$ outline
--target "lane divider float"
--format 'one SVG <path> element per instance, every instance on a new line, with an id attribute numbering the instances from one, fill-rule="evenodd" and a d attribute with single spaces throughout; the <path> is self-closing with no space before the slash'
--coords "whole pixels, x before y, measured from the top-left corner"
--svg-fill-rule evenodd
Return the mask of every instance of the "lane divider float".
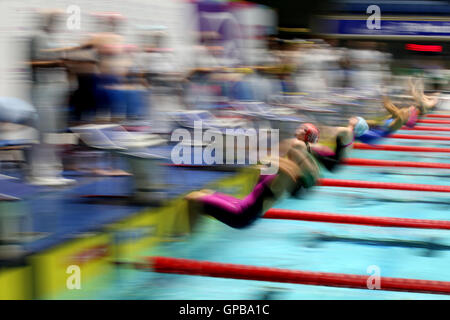
<path id="1" fill-rule="evenodd" d="M 450 119 L 450 115 L 446 114 L 427 114 L 429 115 L 425 115 L 425 117 L 430 118 L 445 118 L 443 119 L 447 118 Z"/>
<path id="2" fill-rule="evenodd" d="M 385 138 L 403 139 L 420 140 L 424 140 L 443 141 L 450 141 L 450 137 L 442 136 L 427 136 L 417 135 L 399 134 L 392 134 L 388 136 Z"/>
<path id="3" fill-rule="evenodd" d="M 446 127 L 442 127 L 424 126 L 415 126 L 411 128 L 406 126 L 405 126 L 401 128 L 401 130 L 405 130 L 428 131 L 450 131 L 450 128 Z"/>
<path id="4" fill-rule="evenodd" d="M 348 158 L 343 160 L 342 164 L 346 165 L 359 166 L 365 166 L 388 167 L 399 167 L 422 168 L 445 169 L 450 169 L 450 163 L 434 163 L 424 162 L 402 161 L 386 160 L 368 159 L 352 158 Z"/>
<path id="5" fill-rule="evenodd" d="M 450 192 L 450 186 L 442 185 L 411 184 L 405 183 L 379 182 L 351 180 L 323 178 L 318 180 L 318 186 L 333 187 L 358 188 L 380 189 L 397 190 L 413 191 L 434 192 Z"/>
<path id="6" fill-rule="evenodd" d="M 145 257 L 145 262 L 130 263 L 136 268 L 143 270 L 151 270 L 160 273 L 214 277 L 224 278 L 263 281 L 309 285 L 365 289 L 369 289 L 370 276 L 338 273 L 306 271 L 257 266 L 215 262 L 168 257 L 155 256 L 151 257 Z M 380 277 L 380 290 L 440 294 L 450 294 L 450 282 L 440 281 L 386 277 Z M 121 264 L 121 261 L 115 264 Z"/>
<path id="7" fill-rule="evenodd" d="M 315 212 L 296 210 L 282 209 L 272 208 L 267 211 L 262 218 L 273 219 L 294 220 L 344 224 L 361 225 L 383 227 L 410 228 L 450 230 L 450 221 L 440 220 L 418 219 L 385 217 L 363 216 L 341 214 L 320 212 Z"/>
<path id="8" fill-rule="evenodd" d="M 443 120 L 427 119 L 421 119 L 417 121 L 417 123 L 430 124 L 450 124 L 450 120 Z"/>
<path id="9" fill-rule="evenodd" d="M 450 153 L 450 148 L 425 147 L 415 146 L 409 146 L 387 145 L 372 145 L 361 143 L 354 143 L 353 145 L 353 149 L 364 150 L 370 150 L 391 151 L 414 152 L 425 152 L 446 153 Z"/>

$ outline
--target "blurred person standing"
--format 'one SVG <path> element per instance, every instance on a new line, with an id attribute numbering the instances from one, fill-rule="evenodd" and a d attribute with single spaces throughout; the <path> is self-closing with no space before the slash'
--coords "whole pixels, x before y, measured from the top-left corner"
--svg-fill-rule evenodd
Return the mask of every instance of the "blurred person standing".
<path id="1" fill-rule="evenodd" d="M 83 75 L 78 69 L 78 89 L 74 94 L 75 98 L 71 102 L 76 104 L 77 116 L 82 122 L 107 123 L 118 123 L 129 117 L 139 117 L 142 107 L 145 103 L 140 94 L 140 90 L 136 90 L 136 86 L 131 78 L 127 83 L 127 77 L 132 66 L 132 61 L 130 53 L 131 46 L 126 45 L 124 37 L 119 32 L 119 27 L 125 18 L 119 13 L 111 12 L 93 14 L 98 24 L 98 32 L 90 35 L 88 39 L 80 45 L 60 49 L 66 53 L 89 49 L 95 58 L 96 63 L 83 70 Z M 89 168 L 92 173 L 101 176 L 121 176 L 130 174 L 121 169 L 115 169 L 116 164 L 107 163 L 107 168 Z M 91 102 L 89 106 L 84 106 L 83 102 Z"/>
<path id="2" fill-rule="evenodd" d="M 327 39 L 323 49 L 325 57 L 325 69 L 324 71 L 328 90 L 331 94 L 332 89 L 342 88 L 343 86 L 345 76 L 342 67 L 342 62 L 345 57 L 346 53 L 345 48 L 339 47 L 339 39 Z"/>
<path id="3" fill-rule="evenodd" d="M 381 66 L 380 64 L 382 75 L 382 82 L 383 86 L 389 86 L 392 81 L 392 77 L 391 66 L 393 62 L 393 56 L 391 52 L 390 54 L 389 46 L 387 42 L 379 42 L 377 46 L 380 54 L 382 58 L 381 59 Z"/>
<path id="4" fill-rule="evenodd" d="M 197 33 L 198 37 L 198 44 L 194 45 L 192 48 L 194 52 L 192 64 L 192 69 L 215 68 L 224 67 L 220 58 L 222 55 L 224 49 L 221 43 L 220 39 L 220 35 L 216 32 L 211 32 L 204 31 Z"/>
<path id="5" fill-rule="evenodd" d="M 97 59 L 98 73 L 96 80 L 95 88 L 96 92 L 95 96 L 97 104 L 96 116 L 97 120 L 109 122 L 110 121 L 114 122 L 125 117 L 126 113 L 126 100 L 120 88 L 125 82 L 125 77 L 132 63 L 125 53 L 126 47 L 124 44 L 124 37 L 120 35 L 118 29 L 124 18 L 120 13 L 98 13 L 96 15 L 100 24 L 101 31 L 93 35 L 85 46 L 92 45 L 95 49 Z"/>
<path id="6" fill-rule="evenodd" d="M 108 12 L 93 14 L 98 23 L 98 32 L 90 35 L 87 40 L 80 45 L 63 48 L 54 51 L 64 52 L 69 59 L 71 63 L 77 60 L 76 64 L 71 64 L 71 70 L 77 74 L 78 88 L 74 91 L 71 102 L 75 112 L 75 120 L 101 122 L 107 122 L 121 120 L 125 117 L 127 112 L 126 99 L 126 94 L 123 94 L 123 86 L 126 82 L 126 77 L 132 65 L 129 52 L 130 47 L 124 44 L 124 37 L 118 31 L 120 25 L 124 18 L 120 13 Z M 81 55 L 83 61 L 79 60 L 81 52 L 87 52 L 91 52 L 91 58 L 87 59 Z"/>
<path id="7" fill-rule="evenodd" d="M 300 46 L 299 63 L 299 69 L 296 78 L 297 85 L 301 91 L 306 93 L 315 98 L 322 98 L 327 96 L 327 89 L 326 75 L 324 72 L 325 55 L 320 44 L 311 41 L 307 41 L 302 45 Z"/>
<path id="8" fill-rule="evenodd" d="M 152 75 L 177 73 L 180 68 L 175 58 L 174 52 L 168 45 L 169 39 L 166 26 L 141 26 L 142 40 L 142 51 L 138 63 L 140 63 L 140 67 L 144 72 L 148 72 Z"/>
<path id="9" fill-rule="evenodd" d="M 182 67 L 176 58 L 174 50 L 169 46 L 170 42 L 170 36 L 166 26 L 160 25 L 142 25 L 138 27 L 138 33 L 140 37 L 140 50 L 134 53 L 133 58 L 134 63 L 133 68 L 135 74 L 139 74 L 147 90 L 148 99 L 148 117 L 157 123 L 161 112 L 177 109 L 182 102 L 181 92 L 182 88 L 183 79 Z"/>
<path id="10" fill-rule="evenodd" d="M 32 78 L 31 99 L 38 112 L 37 128 L 39 133 L 39 143 L 32 146 L 30 169 L 28 175 L 28 180 L 31 184 L 40 185 L 67 185 L 75 182 L 74 180 L 62 178 L 63 167 L 61 157 L 58 153 L 58 144 L 53 140 L 55 134 L 66 130 L 66 102 L 69 86 L 66 71 L 61 59 L 61 54 L 52 50 L 59 46 L 56 35 L 58 23 L 62 16 L 62 11 L 56 10 L 41 13 L 42 21 L 41 26 L 31 40 L 30 47 L 30 61 L 32 68 Z"/>
<path id="11" fill-rule="evenodd" d="M 218 58 L 223 50 L 219 40 L 221 36 L 215 32 L 205 32 L 195 32 L 196 39 L 196 43 L 189 48 L 191 50 L 193 59 L 190 62 L 189 69 L 186 73 L 185 77 L 188 81 L 185 82 L 184 101 L 188 107 L 199 108 L 207 107 L 212 101 L 215 101 L 221 90 L 218 85 L 211 85 L 211 74 L 222 69 L 223 67 Z"/>
<path id="12" fill-rule="evenodd" d="M 353 49 L 349 50 L 349 56 L 351 67 L 351 84 L 352 88 L 360 90 L 366 94 L 364 95 L 378 95 L 383 85 L 384 77 L 384 69 L 387 62 L 386 60 L 387 56 L 383 53 L 377 50 L 377 45 L 375 42 L 367 41 L 359 41 L 354 43 L 353 44 Z"/>

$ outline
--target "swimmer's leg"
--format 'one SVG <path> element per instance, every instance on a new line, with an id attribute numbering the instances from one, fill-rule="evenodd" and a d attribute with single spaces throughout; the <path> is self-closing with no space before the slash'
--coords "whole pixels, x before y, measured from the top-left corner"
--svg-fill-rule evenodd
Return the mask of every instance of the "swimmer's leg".
<path id="1" fill-rule="evenodd" d="M 398 130 L 408 121 L 409 117 L 409 110 L 407 109 L 401 109 L 397 108 L 391 101 L 387 96 L 383 97 L 383 105 L 388 112 L 392 115 L 393 121 L 389 124 L 388 131 L 393 132 Z"/>
<path id="2" fill-rule="evenodd" d="M 254 222 L 263 213 L 263 203 L 265 199 L 274 196 L 269 186 L 271 179 L 265 179 L 256 185 L 254 189 L 248 196 L 241 200 L 230 196 L 217 193 L 203 195 L 195 200 L 200 203 L 203 208 L 203 213 L 211 216 L 223 223 L 234 228 L 243 228 L 248 226 Z M 272 176 L 272 181 L 275 177 L 277 176 Z"/>
<path id="3" fill-rule="evenodd" d="M 383 105 L 386 110 L 393 116 L 391 117 L 397 118 L 401 116 L 401 114 L 400 109 L 395 106 L 387 96 L 383 96 Z"/>
<path id="4" fill-rule="evenodd" d="M 229 226 L 235 228 L 243 228 L 249 226 L 260 217 L 265 210 L 269 208 L 284 191 L 289 189 L 296 182 L 292 178 L 291 173 L 287 173 L 285 161 L 280 161 L 280 172 L 276 175 L 267 175 L 262 177 L 253 190 L 248 196 L 241 200 L 231 196 L 220 193 L 212 193 L 203 191 L 199 192 L 194 192 L 185 197 L 190 201 L 190 210 L 199 210 L 199 212 L 209 215 Z"/>
<path id="5" fill-rule="evenodd" d="M 409 84 L 411 91 L 411 93 L 415 101 L 417 102 L 419 110 L 420 110 L 420 114 L 425 114 L 427 113 L 437 105 L 438 101 L 439 101 L 437 96 L 435 96 L 429 97 L 424 94 L 423 85 L 423 81 L 420 86 L 419 84 L 419 80 L 417 80 L 415 84 L 410 80 L 409 79 Z"/>

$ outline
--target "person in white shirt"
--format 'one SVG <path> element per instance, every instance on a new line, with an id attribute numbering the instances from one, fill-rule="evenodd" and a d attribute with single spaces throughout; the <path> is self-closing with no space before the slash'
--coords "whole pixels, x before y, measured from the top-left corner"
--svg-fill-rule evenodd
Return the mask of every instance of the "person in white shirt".
<path id="1" fill-rule="evenodd" d="M 66 114 L 66 100 L 69 88 L 66 71 L 61 59 L 61 53 L 51 50 L 58 48 L 59 44 L 56 38 L 57 24 L 62 12 L 55 10 L 42 13 L 43 24 L 32 39 L 30 46 L 30 62 L 32 69 L 33 80 L 31 96 L 32 104 L 36 107 L 38 116 L 37 125 L 39 133 L 39 144 L 33 146 L 31 154 L 31 164 L 28 176 L 29 183 L 37 185 L 66 185 L 76 182 L 73 180 L 63 178 L 62 173 L 63 167 L 57 144 L 52 140 L 58 132 L 65 131 L 67 123 Z"/>

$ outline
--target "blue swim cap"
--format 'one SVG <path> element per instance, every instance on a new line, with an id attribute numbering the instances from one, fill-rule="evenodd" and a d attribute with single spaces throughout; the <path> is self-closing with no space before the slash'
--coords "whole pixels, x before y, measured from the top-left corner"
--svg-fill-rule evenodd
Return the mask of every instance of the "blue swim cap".
<path id="1" fill-rule="evenodd" d="M 361 117 L 356 117 L 357 121 L 356 125 L 355 123 L 354 131 L 355 137 L 357 137 L 361 136 L 369 130 L 369 127 L 366 121 Z"/>

